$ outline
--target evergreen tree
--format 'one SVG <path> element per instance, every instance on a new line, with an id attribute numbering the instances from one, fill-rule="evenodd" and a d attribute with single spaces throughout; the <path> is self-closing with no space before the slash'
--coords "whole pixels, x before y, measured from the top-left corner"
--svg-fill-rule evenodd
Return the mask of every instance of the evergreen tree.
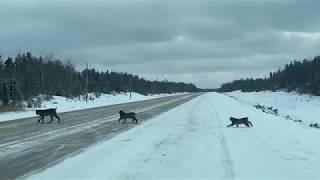
<path id="1" fill-rule="evenodd" d="M 1 55 L 0 58 L 0 101 L 5 105 L 10 103 L 15 104 L 19 104 L 22 100 L 32 102 L 32 99 L 40 94 L 44 95 L 49 97 L 53 95 L 64 96 L 72 98 L 77 96 L 79 97 L 85 93 L 86 81 L 86 76 L 88 73 L 88 92 L 91 93 L 129 92 L 133 91 L 142 94 L 166 93 L 179 92 L 195 92 L 199 90 L 195 85 L 191 84 L 170 82 L 166 80 L 162 81 L 149 81 L 139 77 L 139 76 L 121 72 L 111 72 L 107 70 L 106 72 L 100 72 L 93 68 L 80 71 L 77 70 L 70 60 L 65 61 L 64 63 L 58 59 L 56 59 L 51 55 L 44 57 L 40 56 L 38 57 L 34 56 L 29 52 L 24 53 L 18 53 L 13 59 L 10 55 L 3 63 Z"/>
<path id="2" fill-rule="evenodd" d="M 221 86 L 218 91 L 224 92 L 237 90 L 248 91 L 274 90 L 278 90 L 283 89 L 287 91 L 297 91 L 301 93 L 307 93 L 315 95 L 320 95 L 320 55 L 309 60 L 305 59 L 301 61 L 294 60 L 291 62 L 285 65 L 283 70 L 279 70 L 274 72 L 270 72 L 269 78 L 261 79 L 246 79 L 236 80 L 230 83 L 226 83 Z"/>

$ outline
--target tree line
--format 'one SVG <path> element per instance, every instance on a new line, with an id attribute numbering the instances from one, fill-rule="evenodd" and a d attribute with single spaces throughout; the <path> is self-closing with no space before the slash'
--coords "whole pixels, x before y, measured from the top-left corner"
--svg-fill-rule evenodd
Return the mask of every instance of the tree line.
<path id="1" fill-rule="evenodd" d="M 301 61 L 294 60 L 284 66 L 284 68 L 274 72 L 270 72 L 268 77 L 255 79 L 251 78 L 236 80 L 232 82 L 226 83 L 221 86 L 218 91 L 223 92 L 228 92 L 238 90 L 245 92 L 259 91 L 268 90 L 276 91 L 277 90 L 296 91 L 300 93 L 309 94 L 320 96 L 320 56 L 317 56 L 311 59 L 305 59 Z"/>
<path id="2" fill-rule="evenodd" d="M 40 56 L 34 56 L 29 52 L 24 53 L 19 53 L 14 57 L 10 56 L 4 59 L 0 54 L 0 105 L 15 105 L 24 101 L 31 101 L 39 95 L 54 96 L 52 95 L 63 96 L 70 98 L 78 97 L 87 93 L 101 93 L 124 92 L 135 92 L 146 95 L 148 94 L 182 92 L 194 92 L 199 90 L 194 84 L 179 82 L 170 82 L 166 80 L 160 81 L 151 81 L 129 73 L 119 72 L 113 72 L 105 71 L 101 72 L 93 68 L 89 69 L 85 69 L 81 71 L 77 70 L 70 60 L 64 62 L 51 56 L 44 57 Z"/>

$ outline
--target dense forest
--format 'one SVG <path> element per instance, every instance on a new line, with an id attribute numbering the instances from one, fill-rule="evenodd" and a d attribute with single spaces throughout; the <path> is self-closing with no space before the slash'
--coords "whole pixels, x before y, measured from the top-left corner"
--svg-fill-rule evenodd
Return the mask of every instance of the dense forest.
<path id="1" fill-rule="evenodd" d="M 94 69 L 85 69 L 81 71 L 76 70 L 75 66 L 69 61 L 62 62 L 61 60 L 53 58 L 52 56 L 44 57 L 40 56 L 38 57 L 34 56 L 29 52 L 24 53 L 19 53 L 14 57 L 8 57 L 4 59 L 0 55 L 0 105 L 14 105 L 21 104 L 21 102 L 25 101 L 32 106 L 32 102 L 34 98 L 41 94 L 49 98 L 54 95 L 59 96 L 64 96 L 70 98 L 79 97 L 82 95 L 89 93 L 94 93 L 131 92 L 135 92 L 146 95 L 147 94 L 165 93 L 182 92 L 193 92 L 198 91 L 197 87 L 192 84 L 170 82 L 166 80 L 162 81 L 151 81 L 128 73 L 104 71 L 106 72 L 100 72 Z"/>
<path id="2" fill-rule="evenodd" d="M 300 61 L 295 60 L 288 64 L 286 64 L 284 68 L 279 70 L 275 72 L 270 72 L 269 77 L 255 79 L 251 78 L 236 80 L 230 83 L 226 83 L 221 86 L 219 90 L 221 92 L 227 92 L 236 90 L 240 90 L 244 92 L 270 90 L 274 91 L 277 90 L 296 91 L 302 93 L 310 94 L 320 96 L 320 55 L 312 59 Z"/>

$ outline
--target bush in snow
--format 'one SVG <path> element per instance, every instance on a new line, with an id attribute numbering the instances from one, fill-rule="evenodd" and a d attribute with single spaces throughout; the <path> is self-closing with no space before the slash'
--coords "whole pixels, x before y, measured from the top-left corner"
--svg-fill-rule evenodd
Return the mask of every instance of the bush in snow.
<path id="1" fill-rule="evenodd" d="M 309 126 L 309 127 L 320 128 L 320 125 L 317 123 L 311 123 Z"/>

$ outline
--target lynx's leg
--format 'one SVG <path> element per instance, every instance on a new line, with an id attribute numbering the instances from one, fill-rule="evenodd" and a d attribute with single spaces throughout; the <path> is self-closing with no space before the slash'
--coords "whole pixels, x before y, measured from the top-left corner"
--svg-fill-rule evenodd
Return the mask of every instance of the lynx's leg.
<path id="1" fill-rule="evenodd" d="M 134 115 L 133 120 L 134 123 L 134 120 L 137 124 L 138 122 L 138 120 Z"/>
<path id="2" fill-rule="evenodd" d="M 53 115 L 58 119 L 58 123 L 60 123 L 60 117 L 56 114 Z"/>
<path id="3" fill-rule="evenodd" d="M 235 123 L 231 123 L 230 125 L 227 125 L 227 127 L 230 127 L 235 125 Z"/>
<path id="4" fill-rule="evenodd" d="M 47 123 L 52 123 L 53 121 L 53 115 L 50 115 L 50 122 Z"/>
<path id="5" fill-rule="evenodd" d="M 41 124 L 45 123 L 44 122 L 44 116 L 41 116 Z"/>

